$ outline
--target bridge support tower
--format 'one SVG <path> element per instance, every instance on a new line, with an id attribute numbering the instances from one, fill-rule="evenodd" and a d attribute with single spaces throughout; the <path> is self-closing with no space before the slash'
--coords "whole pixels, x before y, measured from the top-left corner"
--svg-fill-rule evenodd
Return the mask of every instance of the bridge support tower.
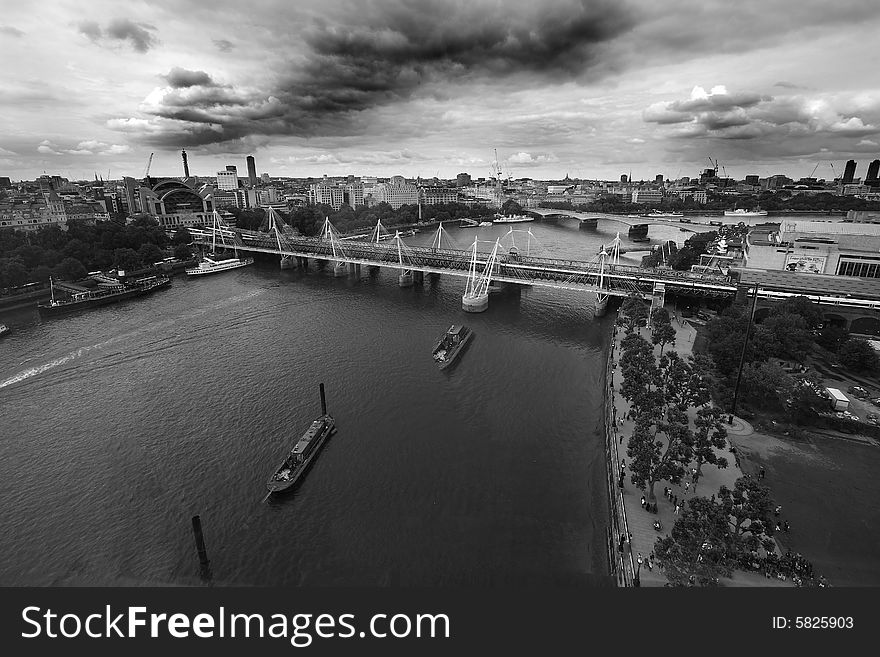
<path id="1" fill-rule="evenodd" d="M 414 281 L 413 272 L 410 270 L 402 270 L 398 277 L 398 283 L 400 288 L 410 287 L 414 285 Z"/>

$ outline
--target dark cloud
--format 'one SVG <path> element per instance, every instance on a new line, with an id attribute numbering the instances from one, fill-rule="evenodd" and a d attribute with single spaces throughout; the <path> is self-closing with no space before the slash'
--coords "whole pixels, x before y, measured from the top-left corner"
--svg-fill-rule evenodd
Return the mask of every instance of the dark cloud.
<path id="1" fill-rule="evenodd" d="M 4 34 L 10 36 L 16 37 L 20 37 L 24 36 L 24 32 L 16 28 L 11 26 L 0 26 L 0 34 Z"/>
<path id="2" fill-rule="evenodd" d="M 196 86 L 217 86 L 210 76 L 204 71 L 194 71 L 176 67 L 167 74 L 161 77 L 167 81 L 170 87 L 175 88 L 186 88 Z"/>
<path id="3" fill-rule="evenodd" d="M 532 79 L 559 82 L 598 76 L 606 65 L 602 46 L 631 29 L 635 20 L 627 7 L 614 0 L 567 0 L 548 7 L 540 3 L 516 2 L 500 8 L 495 2 L 455 2 L 398 0 L 390 2 L 351 3 L 340 10 L 334 23 L 332 17 L 314 19 L 305 29 L 302 41 L 307 48 L 303 56 L 277 75 L 272 88 L 261 95 L 227 90 L 222 94 L 205 92 L 205 84 L 191 76 L 182 78 L 195 93 L 167 93 L 160 104 L 144 109 L 155 118 L 160 129 L 144 134 L 147 142 L 163 144 L 168 140 L 189 145 L 236 139 L 252 134 L 278 134 L 304 136 L 349 132 L 357 123 L 356 116 L 371 109 L 433 93 L 445 85 L 490 80 L 497 86 L 514 85 Z"/>
<path id="4" fill-rule="evenodd" d="M 228 52 L 235 48 L 235 44 L 225 39 L 217 39 L 212 41 L 216 48 L 223 52 Z"/>
<path id="5" fill-rule="evenodd" d="M 772 86 L 777 87 L 788 89 L 798 90 L 803 89 L 807 89 L 808 87 L 785 81 L 779 81 Z"/>
<path id="6" fill-rule="evenodd" d="M 110 42 L 128 42 L 135 51 L 143 53 L 158 44 L 158 39 L 151 33 L 156 31 L 155 27 L 148 24 L 134 22 L 126 18 L 113 19 L 103 30 L 95 21 L 81 22 L 78 27 L 80 33 L 86 36 L 95 43 Z"/>

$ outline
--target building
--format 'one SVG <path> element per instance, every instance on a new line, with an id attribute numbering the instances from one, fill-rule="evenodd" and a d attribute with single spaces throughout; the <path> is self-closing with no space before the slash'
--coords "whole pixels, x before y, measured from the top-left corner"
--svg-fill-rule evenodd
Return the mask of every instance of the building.
<path id="1" fill-rule="evenodd" d="M 663 194 L 660 190 L 652 189 L 637 189 L 631 192 L 631 202 L 650 205 L 656 205 L 660 204 L 663 198 Z"/>
<path id="2" fill-rule="evenodd" d="M 658 174 L 655 176 L 655 180 L 654 182 L 658 184 L 663 184 L 664 180 L 664 176 L 662 174 Z"/>
<path id="3" fill-rule="evenodd" d="M 456 187 L 468 187 L 471 183 L 471 176 L 467 173 L 459 173 L 456 177 Z"/>
<path id="4" fill-rule="evenodd" d="M 453 203 L 458 202 L 459 196 L 458 189 L 435 186 L 425 187 L 421 189 L 421 201 L 426 205 L 431 205 Z"/>
<path id="5" fill-rule="evenodd" d="M 856 169 L 856 164 L 855 160 L 849 160 L 846 164 L 843 178 L 841 182 L 845 184 L 853 183 Z"/>
<path id="6" fill-rule="evenodd" d="M 239 181 L 236 167 L 232 166 L 227 166 L 225 171 L 217 171 L 216 185 L 219 190 L 234 190 L 239 188 Z"/>
<path id="7" fill-rule="evenodd" d="M 878 186 L 878 178 L 880 178 L 880 159 L 875 159 L 869 164 L 865 180 L 865 183 L 872 186 Z"/>
<path id="8" fill-rule="evenodd" d="M 380 203 L 385 202 L 395 209 L 407 204 L 418 204 L 419 200 L 419 189 L 416 185 L 406 182 L 402 176 L 393 176 L 389 182 L 377 185 L 374 189 L 373 196 L 376 203 Z"/>
<path id="9" fill-rule="evenodd" d="M 626 174 L 622 174 L 620 177 L 620 182 L 624 184 L 629 182 L 629 179 L 627 175 Z"/>
<path id="10" fill-rule="evenodd" d="M 255 162 L 255 158 L 252 156 L 248 156 L 246 159 L 247 164 L 248 176 L 248 181 L 250 186 L 252 187 L 256 186 L 257 182 L 257 178 Z"/>
<path id="11" fill-rule="evenodd" d="M 353 208 L 360 206 L 365 204 L 365 200 L 364 185 L 359 182 L 353 182 L 343 186 L 343 202 Z"/>
<path id="12" fill-rule="evenodd" d="M 866 278 L 880 278 L 880 223 L 858 223 L 786 219 L 781 222 L 778 230 L 753 230 L 748 237 L 745 254 L 745 267 L 752 269 L 776 270 Z"/>
<path id="13" fill-rule="evenodd" d="M 707 192 L 704 190 L 684 190 L 676 192 L 676 194 L 681 200 L 685 200 L 691 197 L 696 203 L 703 204 L 707 203 Z"/>
<path id="14" fill-rule="evenodd" d="M 759 175 L 746 175 L 744 181 L 747 185 L 758 186 L 760 181 Z"/>
<path id="15" fill-rule="evenodd" d="M 327 204 L 335 210 L 339 210 L 344 202 L 344 191 L 342 187 L 324 182 L 310 185 L 309 190 L 309 202 L 312 204 Z"/>
<path id="16" fill-rule="evenodd" d="M 137 189 L 136 205 L 139 212 L 147 214 L 157 220 L 162 227 L 193 226 L 205 225 L 210 222 L 213 210 L 212 189 L 205 187 L 201 194 L 187 184 L 176 179 L 162 178 L 150 180 L 153 184 L 149 187 L 141 185 Z"/>
<path id="17" fill-rule="evenodd" d="M 263 173 L 261 176 L 261 182 L 266 183 L 266 184 L 271 183 L 271 179 L 268 173 Z"/>
<path id="18" fill-rule="evenodd" d="M 11 181 L 9 177 L 0 177 L 0 189 L 8 189 L 12 187 Z"/>

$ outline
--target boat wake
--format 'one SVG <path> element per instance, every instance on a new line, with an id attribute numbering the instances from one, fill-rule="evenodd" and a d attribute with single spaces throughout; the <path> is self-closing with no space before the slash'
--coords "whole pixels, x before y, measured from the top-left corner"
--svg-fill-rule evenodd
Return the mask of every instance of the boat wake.
<path id="1" fill-rule="evenodd" d="M 22 382 L 80 358 L 90 352 L 103 349 L 114 344 L 142 334 L 146 332 L 167 328 L 183 319 L 191 319 L 226 306 L 246 300 L 262 294 L 265 290 L 254 290 L 247 293 L 233 297 L 207 307 L 197 309 L 182 318 L 176 318 L 150 324 L 142 329 L 116 336 L 92 345 L 81 347 L 65 355 L 44 364 L 26 369 L 0 382 L 0 389 Z"/>

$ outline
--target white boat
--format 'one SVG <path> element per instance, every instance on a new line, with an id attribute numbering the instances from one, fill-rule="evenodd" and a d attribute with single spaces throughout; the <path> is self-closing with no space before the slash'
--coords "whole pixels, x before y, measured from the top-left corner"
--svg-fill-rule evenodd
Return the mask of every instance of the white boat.
<path id="1" fill-rule="evenodd" d="M 493 223 L 516 223 L 529 222 L 534 221 L 534 218 L 529 216 L 523 215 L 499 215 L 494 218 Z"/>
<path id="2" fill-rule="evenodd" d="M 758 209 L 748 210 L 741 208 L 737 209 L 729 210 L 724 210 L 724 216 L 741 217 L 746 217 L 767 216 L 769 211 Z"/>
<path id="3" fill-rule="evenodd" d="M 222 244 L 225 248 L 227 236 L 233 238 L 233 248 L 235 252 L 235 257 L 231 258 L 217 259 L 206 256 L 201 259 L 197 267 L 186 269 L 185 273 L 189 276 L 199 276 L 222 272 L 254 264 L 254 258 L 239 258 L 234 241 L 234 232 L 223 225 L 218 214 L 215 210 L 213 218 L 213 232 L 212 256 L 216 253 L 217 245 L 217 235 L 220 235 Z"/>
<path id="4" fill-rule="evenodd" d="M 670 211 L 666 212 L 657 210 L 653 210 L 650 214 L 645 215 L 646 217 L 653 218 L 679 218 L 684 216 L 683 213 L 679 213 Z"/>
<path id="5" fill-rule="evenodd" d="M 207 257 L 203 257 L 196 268 L 186 269 L 185 272 L 188 276 L 197 276 L 211 274 L 238 268 L 253 264 L 254 258 L 230 258 L 217 260 Z"/>
<path id="6" fill-rule="evenodd" d="M 493 225 L 493 222 L 489 221 L 483 221 L 479 223 L 479 227 L 488 227 Z"/>

